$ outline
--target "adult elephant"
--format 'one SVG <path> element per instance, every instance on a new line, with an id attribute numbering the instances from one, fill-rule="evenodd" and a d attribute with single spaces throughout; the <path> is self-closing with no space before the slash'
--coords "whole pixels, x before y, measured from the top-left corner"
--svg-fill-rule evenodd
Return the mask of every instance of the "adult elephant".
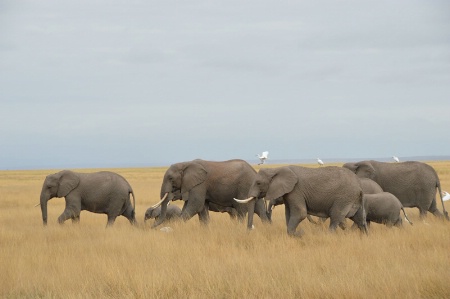
<path id="1" fill-rule="evenodd" d="M 136 224 L 135 213 L 135 199 L 133 191 L 130 185 L 123 177 L 116 173 L 106 171 L 91 173 L 81 173 L 68 170 L 64 170 L 54 174 L 48 175 L 44 181 L 40 197 L 40 202 L 43 224 L 47 225 L 47 203 L 51 198 L 58 197 L 65 197 L 66 204 L 64 212 L 57 218 L 60 224 L 71 218 L 73 222 L 78 222 L 80 218 L 80 211 L 85 210 L 96 213 L 103 213 L 108 215 L 107 225 L 113 224 L 117 216 L 121 215 L 127 218 L 132 224 Z M 133 205 L 131 204 L 130 193 L 133 197 Z"/>
<path id="2" fill-rule="evenodd" d="M 379 193 L 383 192 L 382 188 L 375 182 L 373 180 L 366 178 L 361 178 L 359 179 L 360 185 L 364 194 L 372 194 Z M 284 201 L 282 197 L 274 199 L 273 199 L 268 202 L 267 209 L 267 214 L 269 219 L 271 220 L 272 212 L 275 206 L 279 205 L 284 204 Z M 312 219 L 310 215 L 306 215 L 309 222 L 316 224 L 319 224 L 314 220 Z M 321 222 L 325 222 L 327 218 L 319 218 Z M 345 229 L 345 226 L 342 222 L 341 227 L 341 228 Z"/>
<path id="3" fill-rule="evenodd" d="M 151 207 L 155 208 L 161 205 L 161 214 L 158 220 L 156 220 L 152 227 L 157 227 L 165 220 L 167 208 L 169 201 L 181 198 L 184 202 L 181 218 L 186 221 L 197 214 L 201 222 L 205 224 L 209 223 L 209 216 L 208 211 L 210 207 L 219 208 L 234 208 L 239 219 L 243 219 L 247 213 L 248 205 L 235 202 L 233 198 L 246 196 L 256 175 L 256 171 L 246 162 L 238 159 L 218 162 L 197 159 L 192 161 L 176 163 L 170 166 L 166 172 L 163 179 L 160 196 L 161 200 Z M 263 201 L 253 208 L 260 217 L 262 221 L 267 222 L 269 221 L 266 214 Z"/>
<path id="4" fill-rule="evenodd" d="M 353 220 L 361 230 L 367 231 L 365 217 L 365 213 L 356 213 L 363 205 L 363 193 L 358 178 L 349 170 L 339 167 L 308 168 L 299 166 L 286 166 L 276 168 L 260 169 L 254 181 L 248 194 L 249 198 L 237 201 L 243 203 L 249 203 L 248 228 L 252 228 L 253 216 L 252 206 L 264 199 L 269 201 L 282 197 L 284 202 L 287 228 L 288 234 L 292 236 L 301 236 L 300 232 L 295 231 L 300 222 L 306 218 L 308 214 L 320 217 L 330 217 L 330 230 L 335 231 L 338 225 L 342 223 L 346 217 Z"/>
<path id="5" fill-rule="evenodd" d="M 412 161 L 397 163 L 389 163 L 370 160 L 368 161 L 362 161 L 354 163 L 347 163 L 342 166 L 354 172 L 358 177 L 369 178 L 373 180 L 380 185 L 383 191 L 390 192 L 398 198 L 404 207 L 416 207 L 419 209 L 421 218 L 425 217 L 428 211 L 439 217 L 443 217 L 443 214 L 437 209 L 436 196 L 436 188 L 438 188 L 442 204 L 445 217 L 449 219 L 442 197 L 442 192 L 440 182 L 437 173 L 431 166 L 421 162 Z"/>

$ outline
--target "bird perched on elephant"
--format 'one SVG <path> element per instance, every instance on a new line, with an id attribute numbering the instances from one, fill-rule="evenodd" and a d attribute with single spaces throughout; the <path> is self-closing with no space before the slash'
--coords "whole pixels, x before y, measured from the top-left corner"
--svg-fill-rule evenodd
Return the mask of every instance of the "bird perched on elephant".
<path id="1" fill-rule="evenodd" d="M 444 216 L 449 219 L 442 197 L 442 192 L 439 178 L 434 168 L 427 164 L 420 162 L 412 161 L 396 163 L 387 163 L 370 160 L 344 164 L 343 167 L 347 168 L 354 172 L 358 177 L 369 178 L 373 180 L 380 185 L 383 191 L 390 192 L 398 198 L 404 207 L 416 207 L 419 209 L 421 218 L 426 217 L 427 211 L 439 217 L 443 217 L 443 214 L 437 209 L 436 196 L 436 188 L 439 190 Z"/>
<path id="2" fill-rule="evenodd" d="M 163 179 L 160 196 L 161 200 L 151 208 L 155 208 L 161 205 L 161 215 L 151 227 L 157 227 L 165 220 L 169 201 L 180 199 L 184 201 L 184 205 L 182 209 L 181 218 L 186 221 L 197 214 L 201 223 L 206 224 L 209 222 L 209 211 L 210 207 L 232 208 L 236 211 L 238 219 L 243 219 L 247 213 L 248 205 L 238 203 L 233 200 L 234 197 L 245 197 L 247 194 L 256 175 L 256 172 L 251 165 L 244 161 L 239 159 L 217 162 L 197 159 L 197 160 L 172 164 L 166 172 Z M 262 221 L 268 222 L 263 201 L 256 206 L 255 211 L 260 217 Z"/>
<path id="3" fill-rule="evenodd" d="M 301 236 L 301 232 L 296 231 L 298 225 L 308 214 L 320 217 L 330 217 L 330 230 L 335 231 L 338 225 L 343 222 L 346 217 L 352 219 L 360 229 L 366 231 L 365 213 L 355 214 L 363 204 L 363 193 L 358 178 L 350 171 L 341 167 L 331 167 L 309 168 L 298 166 L 285 166 L 276 168 L 260 169 L 250 189 L 247 199 L 237 201 L 243 203 L 249 203 L 248 222 L 248 228 L 251 229 L 253 220 L 253 206 L 264 199 L 268 201 L 282 197 L 284 202 L 287 228 L 289 236 Z"/>
<path id="4" fill-rule="evenodd" d="M 399 199 L 392 194 L 388 192 L 380 192 L 382 193 L 368 194 L 364 194 L 364 206 L 366 214 L 366 222 L 369 227 L 371 221 L 389 226 L 393 226 L 394 225 L 398 227 L 402 225 L 402 218 L 400 212 L 402 210 L 406 220 L 412 225 L 412 223 L 409 219 Z"/>
<path id="5" fill-rule="evenodd" d="M 169 205 L 167 206 L 166 215 L 166 221 L 169 221 L 179 219 L 181 216 L 181 210 L 178 206 L 174 205 Z M 149 219 L 158 219 L 161 213 L 161 206 L 160 206 L 156 208 L 148 208 L 146 212 L 145 211 L 145 216 L 144 221 L 146 221 Z"/>
<path id="6" fill-rule="evenodd" d="M 68 170 L 64 170 L 54 174 L 48 175 L 44 181 L 40 197 L 40 201 L 43 223 L 47 225 L 47 201 L 55 197 L 65 197 L 66 206 L 64 212 L 57 218 L 60 224 L 71 218 L 73 222 L 78 222 L 80 218 L 80 211 L 85 210 L 92 212 L 107 214 L 107 225 L 112 225 L 117 217 L 121 215 L 127 218 L 132 224 L 136 224 L 135 213 L 135 197 L 132 189 L 129 183 L 123 177 L 116 173 L 106 171 L 91 173 L 81 173 Z M 131 204 L 130 193 L 133 197 L 133 205 Z"/>

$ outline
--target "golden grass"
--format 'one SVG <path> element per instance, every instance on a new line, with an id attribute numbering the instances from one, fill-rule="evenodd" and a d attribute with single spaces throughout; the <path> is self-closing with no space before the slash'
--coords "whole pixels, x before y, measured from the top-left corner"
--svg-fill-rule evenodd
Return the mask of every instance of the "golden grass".
<path id="1" fill-rule="evenodd" d="M 82 211 L 80 224 L 74 226 L 69 220 L 62 227 L 55 222 L 64 209 L 64 199 L 53 198 L 49 203 L 48 226 L 43 229 L 40 208 L 35 208 L 45 176 L 56 171 L 0 171 L 0 288 L 0 297 L 13 298 L 306 298 L 450 298 L 450 222 L 446 222 L 429 215 L 425 223 L 419 221 L 417 209 L 406 209 L 415 225 L 404 224 L 403 230 L 372 224 L 369 236 L 361 235 L 358 231 L 338 230 L 336 234 L 327 233 L 327 224 L 317 227 L 305 221 L 299 225 L 306 232 L 302 239 L 287 237 L 283 206 L 277 207 L 274 212 L 272 225 L 264 225 L 256 218 L 256 229 L 248 233 L 244 223 L 232 222 L 227 214 L 211 213 L 211 224 L 203 228 L 196 217 L 185 223 L 171 223 L 174 232 L 168 233 L 149 229 L 150 223 L 142 224 L 145 210 L 158 200 L 160 185 L 166 168 L 139 168 L 135 169 L 111 169 L 125 177 L 133 187 L 137 200 L 136 211 L 140 227 L 132 227 L 124 217 L 119 217 L 113 227 L 106 229 L 106 216 Z M 450 162 L 429 162 L 438 172 L 444 190 L 450 191 Z"/>

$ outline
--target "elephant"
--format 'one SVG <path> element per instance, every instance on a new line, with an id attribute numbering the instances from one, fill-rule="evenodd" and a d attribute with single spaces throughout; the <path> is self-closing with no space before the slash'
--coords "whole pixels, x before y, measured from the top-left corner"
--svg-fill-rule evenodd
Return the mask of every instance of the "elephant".
<path id="1" fill-rule="evenodd" d="M 289 236 L 302 236 L 301 232 L 296 231 L 298 225 L 306 218 L 308 214 L 320 217 L 331 217 L 329 231 L 335 231 L 338 225 L 342 223 L 346 217 L 352 219 L 362 231 L 367 232 L 364 209 L 361 209 L 363 213 L 356 213 L 363 205 L 363 193 L 358 178 L 350 171 L 341 167 L 328 167 L 312 168 L 292 165 L 280 167 L 260 169 L 248 193 L 248 198 L 243 200 L 234 199 L 241 203 L 249 203 L 247 228 L 251 230 L 253 219 L 253 206 L 264 199 L 269 201 L 282 197 L 285 205 L 287 232 Z"/>
<path id="2" fill-rule="evenodd" d="M 364 194 L 371 194 L 382 193 L 383 191 L 383 190 L 380 185 L 371 179 L 367 178 L 359 178 L 361 187 L 363 191 Z"/>
<path id="3" fill-rule="evenodd" d="M 402 210 L 406 220 L 412 225 L 412 223 L 409 219 L 401 203 L 398 198 L 394 195 L 388 192 L 380 192 L 382 193 L 368 194 L 364 194 L 364 206 L 366 214 L 366 218 L 367 226 L 370 226 L 371 221 L 389 226 L 393 226 L 394 225 L 398 227 L 402 226 L 402 218 L 400 215 L 400 210 Z"/>
<path id="4" fill-rule="evenodd" d="M 370 194 L 379 193 L 383 192 L 382 188 L 375 182 L 373 180 L 366 178 L 361 178 L 359 179 L 360 185 L 364 194 Z M 284 201 L 282 197 L 275 199 L 271 199 L 268 204 L 267 211 L 268 216 L 271 221 L 271 219 L 272 211 L 275 206 L 279 205 L 284 204 Z M 308 221 L 314 224 L 319 224 L 308 214 L 307 217 Z M 340 223 L 339 225 L 342 229 L 346 229 L 345 221 L 344 219 L 344 222 Z M 325 222 L 327 218 L 323 217 L 319 217 L 321 223 Z"/>
<path id="5" fill-rule="evenodd" d="M 166 172 L 163 179 L 160 196 L 161 200 L 156 204 L 151 207 L 155 208 L 161 206 L 161 214 L 158 220 L 156 220 L 152 226 L 154 228 L 161 224 L 166 218 L 167 204 L 172 200 L 182 199 L 184 202 L 181 217 L 185 222 L 197 214 L 201 223 L 206 225 L 209 221 L 209 215 L 208 210 L 227 209 L 235 209 L 238 219 L 243 220 L 247 212 L 248 205 L 235 202 L 232 198 L 246 196 L 256 175 L 256 172 L 251 165 L 244 161 L 237 159 L 225 161 L 209 161 L 197 159 L 197 160 L 176 163 L 171 165 Z M 254 210 L 259 216 L 263 222 L 269 222 L 266 213 L 264 203 L 260 202 Z"/>
<path id="6" fill-rule="evenodd" d="M 370 194 L 379 193 L 383 192 L 382 188 L 375 182 L 373 180 L 366 178 L 361 178 L 359 179 L 362 190 L 364 194 Z M 272 211 L 275 206 L 279 205 L 284 204 L 284 201 L 282 197 L 281 198 L 273 199 L 269 201 L 267 209 L 267 213 L 270 220 L 271 220 Z M 319 224 L 308 214 L 307 217 L 308 221 L 314 224 Z M 327 218 L 319 217 L 321 223 L 325 222 Z M 338 225 L 343 229 L 345 229 L 345 223 L 342 223 Z"/>
<path id="7" fill-rule="evenodd" d="M 80 211 L 85 210 L 96 213 L 103 213 L 108 215 L 107 227 L 113 224 L 117 216 L 121 215 L 127 218 L 131 224 L 136 224 L 135 213 L 135 197 L 132 189 L 129 183 L 123 177 L 116 173 L 105 171 L 90 173 L 81 173 L 68 170 L 64 170 L 57 173 L 48 175 L 44 181 L 40 197 L 40 202 L 43 224 L 47 226 L 47 201 L 55 197 L 65 197 L 66 204 L 64 212 L 58 218 L 58 223 L 62 224 L 68 219 L 72 219 L 72 222 L 77 223 L 80 219 Z M 131 204 L 130 193 L 133 197 L 133 205 Z"/>
<path id="8" fill-rule="evenodd" d="M 353 163 L 346 163 L 342 166 L 354 172 L 358 177 L 370 178 L 380 185 L 383 190 L 391 193 L 397 197 L 404 207 L 416 207 L 419 209 L 421 218 L 425 217 L 428 211 L 438 217 L 444 217 L 449 221 L 449 217 L 444 205 L 439 177 L 436 172 L 431 166 L 421 162 L 411 161 L 396 163 L 390 163 L 369 160 Z M 438 188 L 443 208 L 443 214 L 437 209 L 436 196 L 436 188 Z"/>
<path id="9" fill-rule="evenodd" d="M 211 211 L 224 213 L 225 212 L 229 214 L 232 219 L 234 219 L 237 217 L 237 213 L 236 209 L 233 208 L 225 207 L 218 206 L 214 204 L 208 204 L 208 209 Z M 169 205 L 167 206 L 166 217 L 166 221 L 169 221 L 173 219 L 177 219 L 181 218 L 181 214 L 182 210 L 177 206 L 173 205 Z M 156 208 L 151 207 L 146 210 L 144 221 L 146 221 L 149 219 L 158 219 L 161 213 L 161 206 L 160 206 Z"/>
<path id="10" fill-rule="evenodd" d="M 181 210 L 178 206 L 174 205 L 169 205 L 167 206 L 166 217 L 166 221 L 175 220 L 180 218 L 181 216 Z M 144 221 L 146 221 L 149 219 L 158 219 L 161 213 L 161 208 L 160 206 L 156 208 L 150 208 L 146 210 Z"/>

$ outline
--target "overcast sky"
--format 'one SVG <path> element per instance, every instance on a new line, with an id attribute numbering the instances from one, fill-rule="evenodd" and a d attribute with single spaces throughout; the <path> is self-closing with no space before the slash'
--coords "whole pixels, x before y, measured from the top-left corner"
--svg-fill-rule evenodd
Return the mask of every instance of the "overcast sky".
<path id="1" fill-rule="evenodd" d="M 211 1 L 61 1 L 8 1 L 0 0 L 0 169 L 61 168 L 162 165 L 199 158 L 210 160 L 244 159 L 250 161 L 255 160 L 255 154 L 268 150 L 270 159 L 315 159 L 412 156 L 450 155 L 450 1 Z"/>

